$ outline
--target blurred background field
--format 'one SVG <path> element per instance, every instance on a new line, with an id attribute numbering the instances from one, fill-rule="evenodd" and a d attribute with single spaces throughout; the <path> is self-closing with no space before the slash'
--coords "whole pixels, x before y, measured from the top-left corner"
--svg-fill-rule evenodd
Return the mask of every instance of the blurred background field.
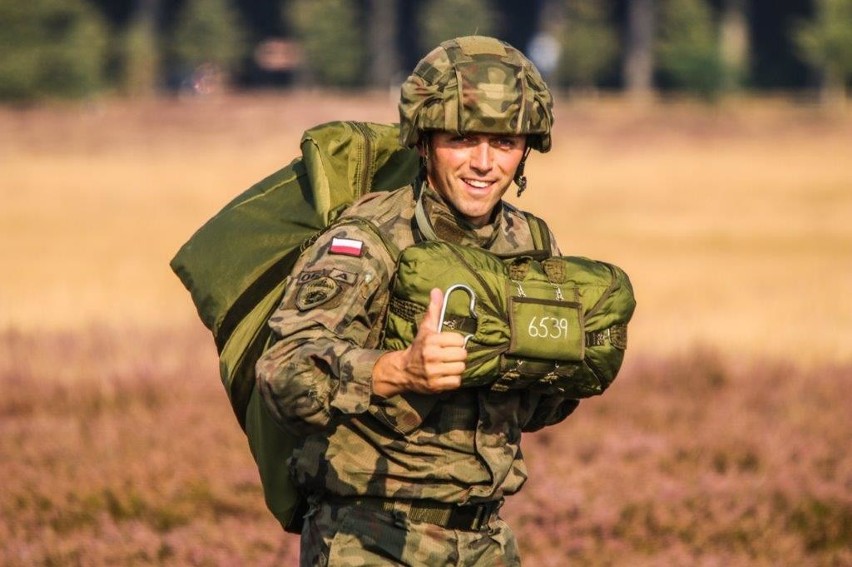
<path id="1" fill-rule="evenodd" d="M 725 352 L 788 357 L 802 363 L 849 359 L 852 354 L 852 167 L 852 118 L 770 99 L 734 101 L 714 106 L 685 102 L 635 107 L 620 100 L 558 101 L 553 152 L 529 159 L 530 190 L 519 200 L 511 193 L 509 199 L 544 216 L 556 233 L 565 253 L 605 259 L 625 267 L 633 278 L 640 306 L 631 331 L 631 346 L 646 352 L 667 353 L 707 343 Z M 119 102 L 0 111 L 0 155 L 3 161 L 2 254 L 11 270 L 0 284 L 0 325 L 23 329 L 64 329 L 94 323 L 156 327 L 184 325 L 195 317 L 187 295 L 167 266 L 170 257 L 198 226 L 238 192 L 292 160 L 302 131 L 312 125 L 332 119 L 395 121 L 395 102 L 385 94 L 336 96 L 319 92 L 298 92 L 285 95 L 249 95 L 137 103 Z"/>
<path id="2" fill-rule="evenodd" d="M 852 462 L 846 449 L 852 428 L 852 305 L 852 169 L 848 164 L 852 119 L 820 108 L 771 99 L 743 99 L 710 106 L 686 101 L 636 106 L 619 98 L 559 99 L 553 152 L 532 156 L 528 169 L 530 189 L 517 203 L 547 218 L 566 253 L 606 259 L 624 267 L 632 278 L 639 302 L 624 371 L 607 395 L 584 403 L 564 424 L 528 437 L 525 445 L 532 476 L 526 490 L 506 506 L 530 565 L 600 564 L 661 565 L 843 565 L 852 561 Z M 1 170 L 0 255 L 8 269 L 0 284 L 0 375 L 5 393 L 0 402 L 0 466 L 5 484 L 0 501 L 0 537 L 4 564 L 291 564 L 297 553 L 295 538 L 283 535 L 265 510 L 251 457 L 218 383 L 215 350 L 167 261 L 190 234 L 232 196 L 293 158 L 302 129 L 331 119 L 395 120 L 390 95 L 295 91 L 196 98 L 0 109 Z"/>

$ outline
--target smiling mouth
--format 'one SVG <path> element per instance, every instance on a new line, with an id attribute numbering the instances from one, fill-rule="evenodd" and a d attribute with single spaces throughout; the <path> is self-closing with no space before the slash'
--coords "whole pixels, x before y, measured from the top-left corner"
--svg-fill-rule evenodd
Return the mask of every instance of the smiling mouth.
<path id="1" fill-rule="evenodd" d="M 479 189 L 483 189 L 487 188 L 491 186 L 493 182 L 489 181 L 474 179 L 464 179 L 465 183 L 475 188 Z"/>

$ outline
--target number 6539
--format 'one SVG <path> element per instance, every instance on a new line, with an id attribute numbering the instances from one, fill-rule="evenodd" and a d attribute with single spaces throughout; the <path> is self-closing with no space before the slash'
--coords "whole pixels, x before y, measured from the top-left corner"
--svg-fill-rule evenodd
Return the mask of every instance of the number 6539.
<path id="1" fill-rule="evenodd" d="M 568 337 L 569 329 L 569 322 L 567 318 L 563 318 L 544 316 L 539 318 L 534 316 L 531 320 L 528 326 L 528 333 L 530 337 L 536 338 L 557 340 Z"/>

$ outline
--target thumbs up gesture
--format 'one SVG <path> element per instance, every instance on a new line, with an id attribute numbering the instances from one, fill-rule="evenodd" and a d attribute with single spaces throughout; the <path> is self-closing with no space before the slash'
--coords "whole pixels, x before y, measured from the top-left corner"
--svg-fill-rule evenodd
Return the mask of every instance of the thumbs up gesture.
<path id="1" fill-rule="evenodd" d="M 430 302 L 413 341 L 405 350 L 389 352 L 379 358 L 373 370 L 373 392 L 381 396 L 388 396 L 405 391 L 411 391 L 423 394 L 432 394 L 459 388 L 461 384 L 461 377 L 466 365 L 467 352 L 464 347 L 464 335 L 452 332 L 441 332 L 437 329 L 444 295 L 440 289 L 435 288 L 430 291 Z"/>

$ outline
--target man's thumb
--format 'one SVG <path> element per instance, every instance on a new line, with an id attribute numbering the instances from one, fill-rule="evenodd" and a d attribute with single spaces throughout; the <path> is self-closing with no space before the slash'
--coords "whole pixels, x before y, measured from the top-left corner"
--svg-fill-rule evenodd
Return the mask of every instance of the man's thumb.
<path id="1" fill-rule="evenodd" d="M 430 292 L 430 301 L 423 319 L 420 326 L 422 328 L 426 328 L 434 332 L 438 332 L 442 331 L 438 327 L 443 300 L 443 292 L 438 288 L 433 288 Z"/>

